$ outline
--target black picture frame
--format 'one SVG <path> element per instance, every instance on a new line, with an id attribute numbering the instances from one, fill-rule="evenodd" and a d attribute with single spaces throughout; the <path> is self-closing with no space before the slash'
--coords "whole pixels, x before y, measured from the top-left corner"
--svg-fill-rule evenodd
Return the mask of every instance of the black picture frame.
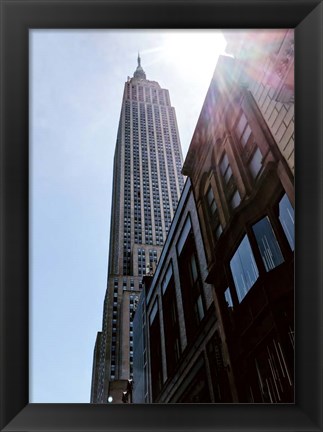
<path id="1" fill-rule="evenodd" d="M 1 332 L 0 427 L 2 431 L 105 431 L 243 431 L 322 431 L 322 173 L 322 2 L 318 0 L 237 0 L 153 1 L 121 0 L 115 1 L 67 0 L 63 1 L 1 0 L 1 148 Z M 296 130 L 296 283 L 296 403 L 288 405 L 157 405 L 28 404 L 28 280 L 29 276 L 28 203 L 29 168 L 28 135 L 28 31 L 35 28 L 279 28 L 295 28 L 296 98 L 295 108 Z"/>

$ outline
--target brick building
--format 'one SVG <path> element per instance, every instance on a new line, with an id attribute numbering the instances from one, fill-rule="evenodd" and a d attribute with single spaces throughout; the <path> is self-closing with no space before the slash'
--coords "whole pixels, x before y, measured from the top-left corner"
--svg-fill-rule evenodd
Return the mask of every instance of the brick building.
<path id="1" fill-rule="evenodd" d="M 250 58 L 243 62 L 238 58 L 220 57 L 198 121 L 182 172 L 191 178 L 207 257 L 208 274 L 206 280 L 214 286 L 216 299 L 216 311 L 222 323 L 227 344 L 239 402 L 294 402 L 294 220 L 293 151 L 286 153 L 281 146 L 282 140 L 292 142 L 293 132 L 286 123 L 293 124 L 292 97 L 272 124 L 263 103 L 266 97 L 271 97 L 266 109 L 276 109 L 283 91 L 277 92 L 271 75 L 270 89 L 264 86 L 264 77 L 255 73 L 265 67 L 261 57 L 253 58 L 253 69 Z M 250 42 L 251 36 L 246 34 L 239 38 L 238 55 Z M 291 94 L 291 71 L 288 75 L 289 90 Z M 266 96 L 261 96 L 257 86 L 265 91 Z M 290 38 L 290 32 L 284 32 L 285 36 Z M 259 41 L 266 38 L 266 32 Z M 275 50 L 282 51 L 274 44 Z M 277 134 L 279 129 L 285 132 Z M 281 90 L 285 84 L 280 83 Z"/>

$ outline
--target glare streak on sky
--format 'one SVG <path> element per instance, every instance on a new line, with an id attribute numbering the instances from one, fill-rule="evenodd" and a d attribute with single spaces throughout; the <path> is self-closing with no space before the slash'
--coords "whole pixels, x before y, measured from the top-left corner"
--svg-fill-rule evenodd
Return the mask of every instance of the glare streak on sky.
<path id="1" fill-rule="evenodd" d="M 222 35 L 215 31 L 129 31 L 90 30 L 76 31 L 32 30 L 30 36 L 30 261 L 30 403 L 89 403 L 92 368 L 93 350 L 97 331 L 101 330 L 103 303 L 106 286 L 109 236 L 113 159 L 124 84 L 128 77 L 133 75 L 139 50 L 147 79 L 159 82 L 160 86 L 170 90 L 171 104 L 175 106 L 184 159 L 219 55 L 224 52 L 225 42 Z"/>

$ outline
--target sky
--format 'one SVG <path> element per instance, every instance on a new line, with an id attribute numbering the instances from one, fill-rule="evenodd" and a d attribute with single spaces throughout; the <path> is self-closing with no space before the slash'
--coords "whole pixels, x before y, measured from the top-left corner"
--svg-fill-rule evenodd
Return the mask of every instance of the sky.
<path id="1" fill-rule="evenodd" d="M 30 329 L 30 403 L 88 403 L 90 398 L 93 352 L 97 332 L 101 330 L 104 294 L 106 290 L 113 166 L 113 158 L 124 86 L 128 76 L 132 76 L 136 68 L 138 51 L 147 79 L 159 82 L 162 88 L 169 88 L 171 103 L 175 107 L 184 160 L 219 56 L 225 49 L 225 41 L 220 31 L 180 30 L 31 30 L 30 35 L 30 269 L 29 293 Z"/>

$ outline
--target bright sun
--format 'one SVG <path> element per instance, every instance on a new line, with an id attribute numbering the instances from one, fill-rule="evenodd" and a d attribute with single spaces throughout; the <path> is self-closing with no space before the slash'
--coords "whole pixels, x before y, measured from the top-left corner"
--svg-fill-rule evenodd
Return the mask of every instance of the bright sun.
<path id="1" fill-rule="evenodd" d="M 219 54 L 223 54 L 225 49 L 226 43 L 222 33 L 217 30 L 176 30 L 168 32 L 164 36 L 163 50 L 165 54 L 165 58 L 185 71 L 191 75 L 195 75 L 201 79 L 210 79 L 216 65 Z"/>

